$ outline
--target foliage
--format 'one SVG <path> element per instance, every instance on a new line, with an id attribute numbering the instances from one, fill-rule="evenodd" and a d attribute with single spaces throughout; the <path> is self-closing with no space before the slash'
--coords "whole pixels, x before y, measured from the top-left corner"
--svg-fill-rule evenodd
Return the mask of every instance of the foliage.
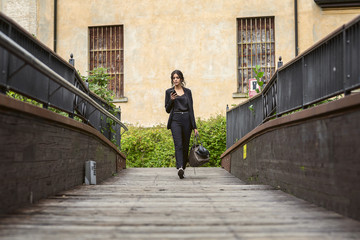
<path id="1" fill-rule="evenodd" d="M 37 101 L 26 97 L 22 95 L 12 91 L 7 91 L 6 94 L 11 97 L 15 99 L 19 100 L 23 102 L 29 103 L 38 107 L 43 107 L 43 104 Z M 60 115 L 67 117 L 69 117 L 69 114 L 67 113 L 57 109 L 49 106 L 47 109 Z M 75 116 L 74 119 L 78 121 L 81 121 L 81 119 Z"/>
<path id="2" fill-rule="evenodd" d="M 221 161 L 220 157 L 222 153 L 226 150 L 226 117 L 219 115 L 206 120 L 197 119 L 197 125 L 199 132 L 201 141 L 204 147 L 209 150 L 210 154 L 210 161 L 205 166 L 217 167 L 221 165 Z M 192 145 L 194 137 L 192 135 L 191 145 Z"/>
<path id="3" fill-rule="evenodd" d="M 91 91 L 106 101 L 108 105 L 109 105 L 115 109 L 115 105 L 111 102 L 113 101 L 114 94 L 110 89 L 109 91 L 108 85 L 112 78 L 108 72 L 107 68 L 99 67 L 89 71 L 89 75 L 87 78 L 88 84 L 89 82 L 89 87 L 90 91 Z M 85 80 L 86 82 L 86 78 L 85 76 L 81 76 L 84 82 Z"/>
<path id="4" fill-rule="evenodd" d="M 41 107 L 44 105 L 36 101 L 26 97 L 22 95 L 12 91 L 8 91 L 7 90 L 6 95 L 16 99 L 24 102 L 29 103 L 36 106 Z"/>
<path id="5" fill-rule="evenodd" d="M 122 152 L 126 155 L 127 167 L 174 167 L 175 163 L 174 146 L 171 134 L 171 131 L 167 130 L 165 125 L 158 125 L 150 128 L 139 127 L 133 126 L 128 126 L 128 131 L 123 134 L 121 140 L 121 148 Z"/>
<path id="6" fill-rule="evenodd" d="M 158 125 L 150 128 L 129 126 L 129 131 L 124 133 L 121 140 L 121 150 L 127 157 L 127 167 L 175 167 L 175 158 L 174 145 L 171 133 L 164 125 Z M 226 149 L 226 122 L 225 117 L 219 115 L 208 120 L 197 119 L 197 125 L 203 145 L 210 151 L 210 161 L 204 166 L 220 166 L 220 156 Z M 194 137 L 192 132 L 190 147 L 193 143 Z"/>
<path id="7" fill-rule="evenodd" d="M 119 111 L 116 107 L 112 102 L 114 97 L 114 93 L 108 88 L 109 82 L 110 82 L 112 78 L 108 72 L 108 68 L 99 67 L 89 71 L 89 75 L 88 77 L 82 76 L 79 74 L 81 77 L 83 81 L 88 81 L 89 86 L 89 90 L 91 91 L 103 99 L 107 104 L 111 108 L 107 109 L 110 113 L 111 113 L 116 116 L 117 112 Z M 111 141 L 115 144 L 116 144 L 116 140 L 115 135 L 116 132 L 113 127 L 114 127 L 116 123 L 110 118 L 106 117 L 106 121 L 108 126 L 108 128 L 113 134 L 113 138 Z M 101 132 L 103 133 L 106 129 L 102 129 Z M 104 105 L 102 106 L 106 108 Z"/>
<path id="8" fill-rule="evenodd" d="M 312 104 L 308 107 L 313 107 L 323 104 L 338 100 L 344 97 L 344 94 L 341 94 L 337 95 L 333 97 L 326 99 L 314 104 Z"/>
<path id="9" fill-rule="evenodd" d="M 254 114 L 255 114 L 255 110 L 253 105 L 251 105 L 247 108 Z"/>
<path id="10" fill-rule="evenodd" d="M 261 72 L 260 69 L 261 67 L 258 65 L 257 64 L 255 68 L 253 68 L 254 74 L 255 72 L 255 77 L 257 81 L 257 83 L 260 87 L 260 91 L 258 88 L 255 89 L 257 93 L 261 93 L 259 92 L 262 91 L 265 86 L 264 85 L 264 81 L 260 79 L 263 77 L 264 73 L 265 72 Z M 251 105 L 248 107 L 250 111 L 254 114 L 255 113 L 255 109 L 254 109 L 253 105 Z"/>
<path id="11" fill-rule="evenodd" d="M 253 70 L 255 74 L 255 79 L 256 77 L 257 82 L 260 87 L 260 91 L 259 90 L 259 89 L 256 89 L 256 91 L 258 94 L 261 90 L 262 91 L 264 87 L 264 81 L 261 80 L 262 76 L 263 78 L 264 72 L 261 72 L 260 69 L 261 67 L 258 65 L 256 65 L 256 66 Z"/>

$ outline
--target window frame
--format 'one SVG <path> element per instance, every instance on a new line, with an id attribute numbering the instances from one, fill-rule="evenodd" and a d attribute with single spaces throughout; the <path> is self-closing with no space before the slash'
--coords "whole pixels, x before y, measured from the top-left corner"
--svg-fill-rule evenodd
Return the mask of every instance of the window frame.
<path id="1" fill-rule="evenodd" d="M 249 89 L 248 90 L 249 79 L 254 78 L 254 73 L 252 69 L 257 65 L 262 66 L 260 71 L 264 71 L 265 81 L 270 79 L 271 75 L 275 72 L 275 39 L 275 16 L 261 16 L 257 17 L 244 17 L 236 18 L 237 48 L 236 56 L 237 56 L 236 72 L 237 70 L 236 79 L 236 85 L 237 83 L 236 92 L 232 94 L 234 98 L 243 97 L 247 97 Z M 269 66 L 262 64 L 264 60 L 260 59 L 260 64 L 258 61 L 259 57 L 265 56 L 265 64 L 269 58 L 271 65 Z M 245 55 L 243 52 L 245 48 L 248 54 L 250 51 L 250 55 Z M 241 24 L 249 22 L 250 27 Z M 244 75 L 251 76 L 247 78 L 247 83 Z M 260 26 L 257 30 L 253 31 L 259 24 Z M 267 20 L 270 26 L 267 30 Z M 244 26 L 246 30 L 245 35 L 243 32 Z M 265 41 L 262 39 L 265 32 Z M 260 36 L 260 41 L 255 41 L 259 38 Z M 250 59 L 245 57 L 246 56 L 250 56 Z M 248 60 L 250 60 L 250 65 L 248 64 Z M 267 51 L 271 51 L 268 55 Z M 243 71 L 247 71 L 246 75 Z M 244 36 L 246 40 L 243 41 Z M 254 28 L 252 25 L 254 22 Z"/>
<path id="2" fill-rule="evenodd" d="M 115 25 L 108 25 L 92 26 L 88 26 L 88 51 L 87 49 L 89 55 L 88 60 L 88 70 L 90 71 L 97 67 L 104 67 L 108 69 L 108 72 L 113 79 L 109 82 L 109 89 L 113 91 L 115 96 L 114 102 L 127 102 L 127 99 L 124 95 L 124 24 L 117 24 Z M 96 31 L 96 36 L 94 32 L 94 31 Z M 97 45 L 95 49 L 95 44 Z"/>

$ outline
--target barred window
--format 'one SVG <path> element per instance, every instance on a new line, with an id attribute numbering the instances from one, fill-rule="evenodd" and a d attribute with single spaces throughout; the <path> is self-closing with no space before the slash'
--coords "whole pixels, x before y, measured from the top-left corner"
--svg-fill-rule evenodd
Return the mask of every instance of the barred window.
<path id="1" fill-rule="evenodd" d="M 254 78 L 254 74 L 253 69 L 256 65 L 260 65 L 264 75 L 263 80 L 268 81 L 275 70 L 275 34 L 274 17 L 258 17 L 254 18 L 237 18 L 238 32 L 238 81 L 237 92 L 242 93 L 248 93 L 248 85 L 249 79 Z"/>
<path id="2" fill-rule="evenodd" d="M 117 99 L 124 96 L 124 70 L 123 29 L 123 25 L 118 25 L 116 26 L 111 26 L 89 27 L 89 69 L 90 71 L 98 67 L 108 68 L 108 72 L 112 78 L 108 88 L 113 91 Z"/>

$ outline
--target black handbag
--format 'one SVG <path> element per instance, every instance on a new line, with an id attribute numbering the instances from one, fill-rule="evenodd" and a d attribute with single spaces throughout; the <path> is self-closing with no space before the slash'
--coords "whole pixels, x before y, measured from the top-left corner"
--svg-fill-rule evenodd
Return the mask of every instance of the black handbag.
<path id="1" fill-rule="evenodd" d="M 199 139 L 200 144 L 198 143 L 198 139 L 196 135 L 195 135 L 194 139 L 194 143 L 190 150 L 189 159 L 189 165 L 192 167 L 198 167 L 208 162 L 209 162 L 210 153 L 209 152 L 202 144 L 200 140 Z"/>

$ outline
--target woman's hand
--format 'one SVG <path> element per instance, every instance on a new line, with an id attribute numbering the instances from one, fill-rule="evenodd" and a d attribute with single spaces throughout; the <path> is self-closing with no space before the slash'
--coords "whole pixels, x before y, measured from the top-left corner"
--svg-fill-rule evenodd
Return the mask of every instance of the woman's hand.
<path id="1" fill-rule="evenodd" d="M 171 93 L 171 100 L 173 100 L 177 97 L 177 93 L 175 91 Z"/>
<path id="2" fill-rule="evenodd" d="M 194 129 L 194 132 L 195 136 L 199 136 L 199 133 L 197 129 Z"/>

